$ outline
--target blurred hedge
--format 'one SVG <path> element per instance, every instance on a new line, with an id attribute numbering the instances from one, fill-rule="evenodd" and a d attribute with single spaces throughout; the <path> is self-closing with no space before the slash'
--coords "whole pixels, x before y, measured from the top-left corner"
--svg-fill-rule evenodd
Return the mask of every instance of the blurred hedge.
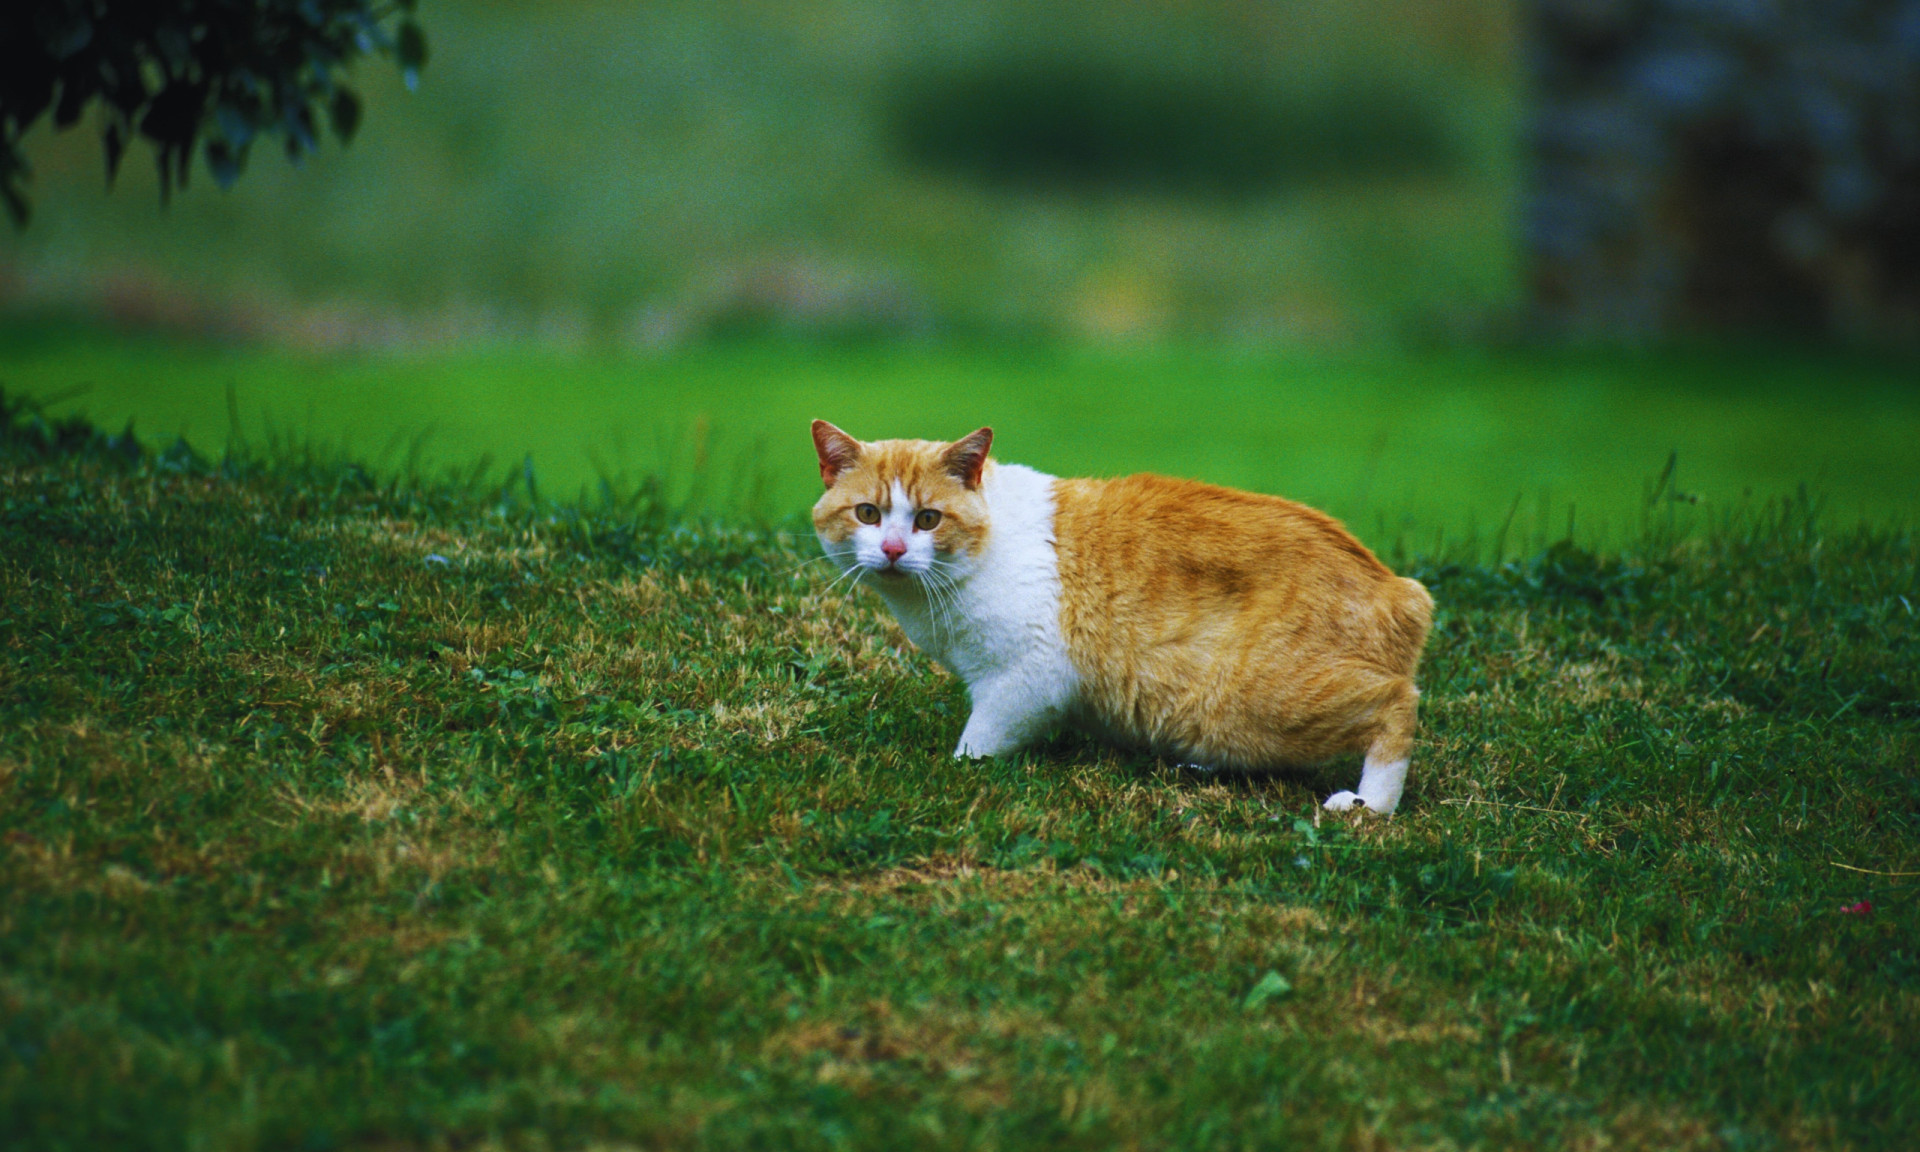
<path id="1" fill-rule="evenodd" d="M 910 73 L 897 83 L 893 114 L 895 135 L 909 158 L 926 166 L 1014 185 L 1061 186 L 1089 192 L 1150 191 L 1212 195 L 1256 195 L 1327 175 L 1375 176 L 1447 170 L 1459 156 L 1437 107 L 1391 82 L 1302 93 L 1217 70 L 1204 73 L 1127 60 L 1028 54 L 996 57 L 956 67 Z"/>
<path id="2" fill-rule="evenodd" d="M 1540 318 L 1560 331 L 1619 336 L 1738 332 L 1920 342 L 1920 0 L 1533 0 L 1530 57 L 1536 95 L 1529 143 L 1534 174 L 1527 223 L 1533 300 Z"/>

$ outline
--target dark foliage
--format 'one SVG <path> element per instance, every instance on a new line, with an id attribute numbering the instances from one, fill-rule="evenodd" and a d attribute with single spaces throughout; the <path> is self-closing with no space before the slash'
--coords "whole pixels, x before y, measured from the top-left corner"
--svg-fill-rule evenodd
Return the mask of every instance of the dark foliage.
<path id="1" fill-rule="evenodd" d="M 1409 93 L 1378 85 L 1301 97 L 1243 79 L 1129 63 L 1037 55 L 917 73 L 897 85 L 893 112 L 895 136 L 909 158 L 929 167 L 1012 185 L 1211 195 L 1258 194 L 1306 178 L 1342 174 L 1377 175 L 1444 170 L 1454 159 L 1455 145 L 1432 106 Z"/>
<path id="2" fill-rule="evenodd" d="M 291 161 L 317 148 L 322 116 L 342 142 L 351 137 L 361 119 L 361 102 L 341 77 L 346 66 L 359 56 L 375 53 L 395 56 L 411 84 L 427 55 L 425 36 L 411 16 L 414 0 L 18 0 L 0 7 L 0 195 L 17 225 L 25 225 L 30 209 L 23 185 L 30 173 L 20 145 L 29 129 L 48 113 L 58 129 L 70 128 L 96 102 L 106 113 L 102 134 L 107 172 L 111 180 L 135 135 L 154 145 L 162 197 L 187 183 L 194 151 L 202 142 L 209 171 L 223 188 L 239 177 L 255 139 L 278 134 Z"/>
<path id="3" fill-rule="evenodd" d="M 1915 0 L 1713 0 L 1536 0 L 1530 57 L 1536 92 L 1532 131 L 1533 188 L 1527 223 L 1535 303 L 1543 319 L 1558 329 L 1639 336 L 1723 331 L 1904 340 L 1920 339 L 1920 3 Z"/>

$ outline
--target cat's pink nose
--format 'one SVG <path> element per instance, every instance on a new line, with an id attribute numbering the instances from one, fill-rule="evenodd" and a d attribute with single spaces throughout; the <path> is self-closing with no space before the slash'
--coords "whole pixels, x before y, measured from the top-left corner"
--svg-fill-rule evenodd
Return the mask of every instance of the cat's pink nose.
<path id="1" fill-rule="evenodd" d="M 882 541 L 881 550 L 890 562 L 898 560 L 908 549 L 903 539 L 889 538 Z"/>

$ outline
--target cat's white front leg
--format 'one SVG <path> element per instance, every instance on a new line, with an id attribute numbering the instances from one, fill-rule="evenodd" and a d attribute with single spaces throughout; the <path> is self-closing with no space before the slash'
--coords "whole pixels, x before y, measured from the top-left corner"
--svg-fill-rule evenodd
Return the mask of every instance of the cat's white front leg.
<path id="1" fill-rule="evenodd" d="M 972 685 L 973 710 L 954 752 L 955 758 L 966 759 L 1007 755 L 1042 735 L 1058 721 L 1068 703 L 1064 692 L 1033 683 L 1029 677 L 1005 677 Z"/>

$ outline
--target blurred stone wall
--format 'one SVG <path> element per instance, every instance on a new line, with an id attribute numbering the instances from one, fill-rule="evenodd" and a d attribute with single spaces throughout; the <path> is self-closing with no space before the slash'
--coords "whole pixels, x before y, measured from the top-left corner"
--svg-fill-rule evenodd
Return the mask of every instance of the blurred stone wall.
<path id="1" fill-rule="evenodd" d="M 1899 343 L 1920 342 L 1920 0 L 1530 0 L 1528 51 L 1534 90 L 1526 235 L 1534 313 L 1545 328 L 1574 337 L 1633 338 L 1752 333 Z"/>

